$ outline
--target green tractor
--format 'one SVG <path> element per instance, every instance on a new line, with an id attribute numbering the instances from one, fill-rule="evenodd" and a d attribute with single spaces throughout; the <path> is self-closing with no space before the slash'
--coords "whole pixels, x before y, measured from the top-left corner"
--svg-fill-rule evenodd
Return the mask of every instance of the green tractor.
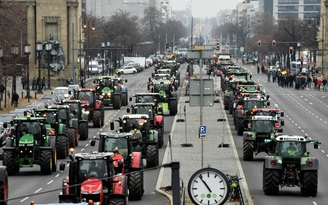
<path id="1" fill-rule="evenodd" d="M 19 172 L 20 168 L 31 167 L 35 164 L 40 165 L 42 175 L 43 174 L 50 174 L 56 170 L 57 161 L 56 140 L 56 135 L 48 135 L 52 133 L 47 131 L 46 124 L 48 123 L 46 119 L 42 117 L 32 117 L 28 116 L 23 118 L 15 118 L 12 122 L 14 129 L 12 129 L 12 136 L 7 138 L 5 147 L 3 149 L 3 165 L 7 167 L 8 174 L 12 175 Z M 5 128 L 8 125 L 4 124 Z"/>
<path id="2" fill-rule="evenodd" d="M 69 128 L 71 128 L 67 131 L 71 132 L 69 136 L 73 135 L 73 131 L 76 137 L 78 135 L 80 140 L 87 140 L 88 138 L 88 118 L 89 114 L 82 106 L 82 102 L 79 100 L 69 100 L 67 99 L 62 101 L 62 105 L 68 105 L 69 107 L 70 115 Z M 75 145 L 79 144 L 76 140 Z"/>
<path id="3" fill-rule="evenodd" d="M 279 194 L 279 187 L 300 187 L 301 193 L 305 196 L 315 197 L 317 195 L 318 181 L 318 170 L 319 166 L 318 159 L 314 157 L 310 157 L 307 148 L 307 144 L 310 143 L 314 144 L 314 149 L 318 149 L 319 144 L 322 144 L 315 140 L 310 140 L 307 136 L 287 135 L 280 135 L 277 137 L 267 141 L 270 143 L 274 143 L 275 147 L 273 155 L 265 157 L 263 169 L 263 190 L 266 195 L 275 195 Z"/>
<path id="4" fill-rule="evenodd" d="M 160 109 L 157 111 L 156 103 L 136 103 L 133 105 L 131 105 L 131 111 L 130 108 L 127 108 L 127 112 L 130 113 L 130 112 L 133 114 L 147 114 L 149 117 L 150 125 L 151 129 L 157 130 L 158 134 L 158 147 L 160 148 L 163 146 L 164 142 L 164 115 L 160 114 L 157 114 L 158 112 L 161 113 L 161 108 L 157 108 Z"/>
<path id="5" fill-rule="evenodd" d="M 115 153 L 113 160 L 123 161 L 123 166 L 121 170 L 116 170 L 117 173 L 127 174 L 128 178 L 129 196 L 129 200 L 140 200 L 144 192 L 144 175 L 142 170 L 143 168 L 142 152 L 142 148 L 140 145 L 140 135 L 133 133 L 115 133 L 103 132 L 105 133 L 100 133 L 99 138 L 93 139 L 91 142 L 91 146 L 95 146 L 95 140 L 99 140 L 98 152 L 111 152 Z"/>
<path id="6" fill-rule="evenodd" d="M 153 83 L 149 87 L 152 93 L 159 93 L 159 97 L 157 102 L 158 106 L 162 107 L 164 113 L 170 112 L 168 113 L 172 116 L 173 116 L 177 114 L 178 109 L 178 105 L 177 94 L 170 80 L 154 80 Z"/>
<path id="7" fill-rule="evenodd" d="M 68 127 L 68 120 L 67 123 L 61 119 L 60 118 L 61 114 L 62 115 L 66 113 L 58 113 L 61 111 L 57 109 L 46 108 L 46 109 L 39 110 L 35 110 L 35 116 L 38 117 L 43 117 L 47 119 L 47 124 L 45 124 L 46 130 L 49 134 L 49 132 L 53 132 L 54 135 L 56 135 L 56 141 L 57 157 L 60 159 L 64 159 L 68 156 L 69 152 L 69 148 L 74 148 L 75 144 L 74 140 L 75 136 L 74 133 L 70 136 L 68 136 L 69 133 L 67 129 Z M 69 144 L 72 140 L 69 138 L 73 138 L 73 145 Z M 68 112 L 66 118 L 68 117 L 69 119 L 69 110 L 67 110 Z M 68 105 L 66 108 L 69 109 Z"/>
<path id="8" fill-rule="evenodd" d="M 142 148 L 142 158 L 146 159 L 147 166 L 148 168 L 158 166 L 159 162 L 158 139 L 158 132 L 155 130 L 151 129 L 150 125 L 149 116 L 146 114 L 131 114 L 127 115 L 123 115 L 119 120 L 120 128 L 119 132 L 124 133 L 131 133 L 135 135 L 133 136 L 138 136 L 141 148 Z M 114 130 L 114 124 L 115 123 L 111 122 L 111 130 Z"/>
<path id="9" fill-rule="evenodd" d="M 270 105 L 270 101 L 265 101 L 263 98 L 259 97 L 240 97 L 240 102 L 235 102 L 235 109 L 233 113 L 233 119 L 236 131 L 237 130 L 237 135 L 243 135 L 244 130 L 248 130 L 248 124 L 251 118 L 255 113 L 253 111 L 254 108 L 262 108 Z"/>
<path id="10" fill-rule="evenodd" d="M 115 109 L 120 109 L 122 105 L 123 106 L 129 105 L 128 104 L 128 94 L 127 89 L 123 84 L 123 80 L 122 78 L 118 78 L 114 76 L 101 76 L 101 77 L 94 81 L 95 87 L 100 99 L 103 101 L 104 106 L 108 106 L 112 105 L 114 110 Z M 127 79 L 125 79 L 125 82 L 127 82 Z"/>
<path id="11" fill-rule="evenodd" d="M 265 140 L 269 140 L 273 139 L 277 136 L 276 125 L 277 127 L 276 120 L 271 116 L 261 116 L 263 115 L 257 116 L 258 115 L 251 117 L 250 124 L 250 130 L 243 133 L 243 158 L 245 161 L 249 161 L 253 160 L 254 154 L 256 155 L 262 152 L 264 152 L 270 155 L 274 153 L 274 148 L 273 143 L 266 143 Z M 284 123 L 282 123 L 283 127 Z"/>

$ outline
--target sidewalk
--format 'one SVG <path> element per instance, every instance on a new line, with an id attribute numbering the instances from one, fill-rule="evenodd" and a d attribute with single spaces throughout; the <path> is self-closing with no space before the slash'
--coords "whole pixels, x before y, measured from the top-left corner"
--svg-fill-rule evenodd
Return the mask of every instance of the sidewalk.
<path id="1" fill-rule="evenodd" d="M 218 102 L 215 102 L 213 107 L 203 107 L 203 125 L 206 125 L 207 133 L 203 141 L 203 168 L 210 166 L 219 170 L 225 174 L 241 176 L 240 184 L 246 204 L 251 205 L 253 204 L 247 185 L 246 181 L 237 153 L 226 114 L 223 108 L 223 104 Z M 184 94 L 185 88 L 181 88 L 182 91 L 178 107 L 179 112 L 175 117 L 171 132 L 172 145 L 166 149 L 163 161 L 163 164 L 175 161 L 180 162 L 180 178 L 183 182 L 185 190 L 185 199 L 186 205 L 192 204 L 188 195 L 188 182 L 192 174 L 201 168 L 201 139 L 198 138 L 198 132 L 200 124 L 200 107 L 191 107 L 186 102 L 190 98 Z M 165 191 L 165 187 L 171 186 L 171 169 L 166 168 L 162 168 L 160 172 L 156 187 L 157 191 L 168 196 L 172 202 L 172 197 L 170 192 Z M 219 96 L 216 97 L 223 103 L 223 94 L 222 91 L 218 91 Z M 194 74 L 199 76 L 199 67 L 194 65 Z M 185 143 L 189 143 L 193 145 L 193 147 L 181 147 Z M 230 147 L 219 148 L 219 144 L 228 144 Z M 203 78 L 207 78 L 205 68 L 203 68 Z M 239 204 L 239 202 L 227 202 L 224 204 Z M 184 117 L 183 109 L 186 105 L 186 117 Z M 177 119 L 185 119 L 185 122 L 177 122 Z"/>
<path id="2" fill-rule="evenodd" d="M 30 97 L 30 102 L 28 102 L 28 99 L 24 97 L 27 96 L 27 91 L 23 89 L 21 82 L 21 77 L 17 77 L 16 80 L 16 91 L 19 96 L 18 108 L 21 108 L 32 103 L 32 102 L 41 100 L 44 96 L 51 94 L 54 88 L 64 85 L 65 87 L 64 82 L 66 85 L 66 82 L 60 81 L 55 81 L 51 82 L 51 86 L 52 90 L 42 90 L 43 94 L 37 94 L 37 91 L 31 90 L 30 89 L 30 93 L 31 99 Z M 9 113 L 9 111 L 14 110 L 17 108 L 11 105 L 12 89 L 11 91 L 12 82 L 10 79 L 7 83 L 7 93 L 9 90 L 10 94 L 10 98 L 8 98 L 8 95 L 6 96 L 7 104 L 6 108 L 4 107 L 5 103 L 5 95 L 6 93 L 3 94 L 3 98 L 1 102 L 1 106 L 2 110 L 0 110 L 0 114 Z M 94 80 L 97 77 L 91 76 L 89 77 L 91 78 L 86 79 L 85 84 L 89 83 L 89 82 Z M 29 86 L 32 88 L 32 85 Z M 46 86 L 47 88 L 47 83 Z"/>

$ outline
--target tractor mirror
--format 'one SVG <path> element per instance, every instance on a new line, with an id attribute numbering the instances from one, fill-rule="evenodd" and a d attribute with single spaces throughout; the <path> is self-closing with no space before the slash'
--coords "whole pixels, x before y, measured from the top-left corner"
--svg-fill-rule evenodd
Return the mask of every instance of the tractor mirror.
<path id="1" fill-rule="evenodd" d="M 7 128 L 7 122 L 4 122 L 3 124 L 3 128 Z"/>
<path id="2" fill-rule="evenodd" d="M 281 112 L 280 116 L 281 114 L 281 117 L 284 117 L 284 112 Z"/>
<path id="3" fill-rule="evenodd" d="M 314 143 L 314 149 L 318 149 L 318 144 L 316 143 Z"/>
<path id="4" fill-rule="evenodd" d="M 126 78 L 125 80 L 126 84 L 128 81 Z"/>
<path id="5" fill-rule="evenodd" d="M 270 106 L 270 101 L 268 101 L 267 104 L 267 106 Z"/>
<path id="6" fill-rule="evenodd" d="M 284 126 L 284 120 L 281 120 L 281 124 L 280 122 L 281 126 Z"/>
<path id="7" fill-rule="evenodd" d="M 158 110 L 158 112 L 162 113 L 163 112 L 163 108 L 161 107 L 159 107 Z"/>
<path id="8" fill-rule="evenodd" d="M 93 81 L 94 84 L 96 84 L 96 81 Z"/>
<path id="9" fill-rule="evenodd" d="M 267 100 L 269 100 L 270 96 L 271 95 L 267 95 Z"/>
<path id="10" fill-rule="evenodd" d="M 73 93 L 70 91 L 67 93 L 71 95 Z"/>
<path id="11" fill-rule="evenodd" d="M 59 169 L 60 167 L 60 171 L 64 171 L 65 169 L 65 164 L 63 163 L 61 163 Z"/>
<path id="12" fill-rule="evenodd" d="M 128 108 L 126 109 L 127 113 L 130 113 L 130 108 Z"/>
<path id="13" fill-rule="evenodd" d="M 90 146 L 95 146 L 95 141 L 96 140 L 92 139 L 90 144 L 92 145 Z"/>
<path id="14" fill-rule="evenodd" d="M 114 130 L 114 122 L 110 122 L 110 129 L 113 130 Z"/>
<path id="15" fill-rule="evenodd" d="M 23 112 L 24 116 L 27 116 L 27 111 L 25 111 Z"/>
<path id="16" fill-rule="evenodd" d="M 132 101 L 132 97 L 131 98 L 130 96 L 129 101 Z"/>

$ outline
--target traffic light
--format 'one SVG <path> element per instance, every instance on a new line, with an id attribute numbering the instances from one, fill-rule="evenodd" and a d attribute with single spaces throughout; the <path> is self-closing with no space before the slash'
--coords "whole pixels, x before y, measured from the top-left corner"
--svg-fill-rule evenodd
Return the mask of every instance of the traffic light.
<path id="1" fill-rule="evenodd" d="M 261 47 L 261 40 L 258 40 L 258 46 Z"/>
<path id="2" fill-rule="evenodd" d="M 166 43 L 166 49 L 169 49 L 169 43 Z"/>
<path id="3" fill-rule="evenodd" d="M 294 51 L 293 46 L 290 46 L 289 49 L 289 54 L 292 55 Z"/>
<path id="4" fill-rule="evenodd" d="M 274 40 L 272 40 L 272 46 L 276 46 L 276 41 Z"/>
<path id="5" fill-rule="evenodd" d="M 216 43 L 216 48 L 219 49 L 220 49 L 220 44 L 218 43 Z"/>
<path id="6" fill-rule="evenodd" d="M 132 53 L 133 49 L 133 48 L 132 44 L 129 49 L 129 53 Z"/>

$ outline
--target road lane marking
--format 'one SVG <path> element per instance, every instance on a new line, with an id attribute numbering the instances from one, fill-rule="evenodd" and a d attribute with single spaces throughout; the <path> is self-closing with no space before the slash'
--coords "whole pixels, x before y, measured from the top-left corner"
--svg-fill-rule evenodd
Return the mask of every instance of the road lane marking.
<path id="1" fill-rule="evenodd" d="M 47 185 L 51 184 L 53 181 L 54 180 L 52 180 L 48 182 Z"/>
<path id="2" fill-rule="evenodd" d="M 58 174 L 54 177 L 59 177 L 61 175 L 59 174 Z"/>
<path id="3" fill-rule="evenodd" d="M 41 191 L 43 189 L 41 188 L 40 188 L 33 193 L 37 193 Z"/>
<path id="4" fill-rule="evenodd" d="M 29 199 L 29 197 L 25 197 L 25 198 L 20 201 L 20 202 L 24 202 L 25 200 Z"/>
<path id="5" fill-rule="evenodd" d="M 82 153 L 84 150 L 84 148 L 82 148 L 81 151 Z"/>

